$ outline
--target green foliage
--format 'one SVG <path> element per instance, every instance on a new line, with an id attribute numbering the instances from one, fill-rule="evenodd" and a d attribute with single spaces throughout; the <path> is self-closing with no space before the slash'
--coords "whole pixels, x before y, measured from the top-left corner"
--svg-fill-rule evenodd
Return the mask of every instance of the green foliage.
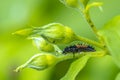
<path id="1" fill-rule="evenodd" d="M 79 72 L 83 69 L 87 62 L 90 57 L 89 53 L 88 55 L 86 55 L 78 59 L 71 64 L 69 69 L 65 76 L 60 80 L 75 80 L 76 77 Z"/>
<path id="2" fill-rule="evenodd" d="M 120 74 L 119 72 L 115 80 L 120 80 Z"/>
<path id="3" fill-rule="evenodd" d="M 83 57 L 77 56 L 73 57 L 73 53 L 69 53 L 72 55 L 66 55 L 60 56 L 60 54 L 57 54 L 61 60 L 61 62 L 50 68 L 50 67 L 40 71 L 36 71 L 35 69 L 27 68 L 18 73 L 14 72 L 15 68 L 20 65 L 26 62 L 30 59 L 32 55 L 37 55 L 34 53 L 40 53 L 41 55 L 41 51 L 44 51 L 48 53 L 56 56 L 56 52 L 53 51 L 49 49 L 44 49 L 48 47 L 45 47 L 43 50 L 40 45 L 42 44 L 37 39 L 38 44 L 37 46 L 37 42 L 34 46 L 30 43 L 35 41 L 35 39 L 29 40 L 23 38 L 29 37 L 27 36 L 31 34 L 30 28 L 31 30 L 31 26 L 42 26 L 52 22 L 59 22 L 70 27 L 77 35 L 84 36 L 81 38 L 88 38 L 93 41 L 93 40 L 98 41 L 97 39 L 89 27 L 82 15 L 80 15 L 80 12 L 76 12 L 76 8 L 70 8 L 70 6 L 65 7 L 62 3 L 59 2 L 59 0 L 0 0 L 0 52 L 0 59 L 1 63 L 0 70 L 0 80 L 32 80 L 30 79 L 37 80 L 60 80 L 69 70 L 70 64 L 76 60 Z M 80 71 L 75 80 L 115 80 L 115 78 L 118 74 L 120 70 L 114 62 L 116 60 L 113 60 L 111 54 L 108 54 L 109 58 L 105 56 L 98 57 L 94 56 L 94 58 L 90 58 L 87 63 L 85 67 Z M 94 23 L 98 30 L 99 29 L 108 21 L 113 17 L 120 14 L 120 9 L 119 11 L 120 5 L 120 0 L 100 0 L 103 4 L 102 6 L 103 10 L 101 13 L 98 9 L 99 5 L 98 8 L 92 7 L 90 9 L 90 18 Z M 71 42 L 73 43 L 61 45 L 53 45 L 56 49 L 56 51 L 60 51 L 58 50 L 61 49 L 61 51 L 67 46 L 73 45 L 78 43 Z M 22 36 L 14 35 L 10 34 L 18 30 L 20 30 L 24 29 L 22 33 L 24 34 Z M 103 50 L 101 53 L 101 47 L 92 45 L 98 51 L 100 50 L 99 54 L 104 52 Z M 89 0 L 89 1 L 87 5 L 99 0 Z M 81 0 L 77 0 L 81 3 L 79 5 L 84 7 L 85 8 L 80 1 Z M 76 55 L 79 54 L 80 53 L 75 53 Z M 94 54 L 98 55 L 96 52 Z M 64 57 L 70 57 L 68 58 L 64 59 L 66 58 Z M 116 80 L 117 79 L 119 80 L 119 76 Z M 37 38 L 39 37 L 35 37 L 33 38 Z M 84 42 L 84 40 L 81 41 Z M 90 44 L 92 43 L 87 43 Z"/>
<path id="4" fill-rule="evenodd" d="M 87 62 L 90 57 L 101 57 L 110 53 L 118 66 L 120 67 L 119 61 L 120 61 L 119 47 L 120 47 L 120 25 L 120 16 L 118 16 L 108 23 L 103 29 L 99 30 L 96 29 L 96 27 L 90 18 L 89 9 L 94 6 L 99 7 L 103 4 L 100 2 L 94 2 L 90 4 L 88 4 L 89 0 L 80 0 L 81 4 L 80 5 L 78 0 L 62 0 L 63 3 L 71 7 L 73 7 L 79 9 L 89 25 L 93 31 L 96 35 L 99 41 L 97 42 L 80 36 L 74 33 L 74 32 L 70 27 L 63 25 L 59 23 L 51 23 L 47 25 L 40 27 L 33 27 L 29 29 L 26 29 L 15 32 L 14 34 L 24 35 L 30 37 L 28 38 L 32 39 L 35 44 L 35 46 L 39 49 L 40 53 L 36 55 L 31 58 L 24 64 L 18 67 L 15 71 L 17 72 L 27 67 L 42 71 L 43 70 L 48 68 L 54 66 L 60 62 L 63 61 L 70 59 L 76 58 L 76 60 L 71 63 L 70 67 L 65 75 L 61 80 L 75 80 L 78 74 L 85 66 Z M 74 41 L 81 41 L 83 42 L 94 46 L 97 47 L 96 52 L 90 53 L 92 52 L 86 52 L 88 53 L 83 52 L 79 54 L 80 53 L 73 53 L 78 55 L 74 55 L 70 53 L 66 55 L 62 54 L 62 51 L 57 44 L 68 44 Z M 118 80 L 119 78 L 119 74 L 117 78 Z M 84 5 L 84 7 L 82 6 L 83 5 Z M 118 45 L 117 47 L 115 46 Z"/>
<path id="5" fill-rule="evenodd" d="M 105 44 L 107 48 L 107 49 L 112 56 L 117 65 L 120 67 L 120 61 L 119 63 L 120 59 L 119 49 L 120 45 L 120 16 L 118 16 L 114 18 L 105 25 L 99 32 L 99 33 L 103 38 L 105 42 Z"/>

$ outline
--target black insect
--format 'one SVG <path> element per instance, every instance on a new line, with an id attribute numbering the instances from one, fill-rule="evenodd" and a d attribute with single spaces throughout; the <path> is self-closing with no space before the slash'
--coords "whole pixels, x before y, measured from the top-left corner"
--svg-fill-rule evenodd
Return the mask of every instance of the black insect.
<path id="1" fill-rule="evenodd" d="M 63 50 L 63 54 L 71 53 L 75 54 L 74 53 L 87 52 L 94 52 L 95 50 L 92 46 L 84 44 L 78 44 L 71 46 L 67 47 Z"/>

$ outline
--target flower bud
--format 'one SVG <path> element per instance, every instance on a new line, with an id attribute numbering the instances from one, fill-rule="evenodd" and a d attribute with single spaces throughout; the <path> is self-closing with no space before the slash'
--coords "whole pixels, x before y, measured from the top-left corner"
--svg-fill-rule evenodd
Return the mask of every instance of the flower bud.
<path id="1" fill-rule="evenodd" d="M 74 32 L 73 33 L 72 29 L 59 23 L 52 23 L 45 26 L 34 29 L 36 30 L 36 35 L 40 35 L 41 36 L 46 40 L 51 43 L 57 44 L 61 43 L 66 44 L 64 43 L 69 43 L 75 40 L 76 38 L 75 39 L 76 36 Z"/>
<path id="2" fill-rule="evenodd" d="M 39 37 L 31 37 L 31 38 L 33 41 L 34 46 L 36 47 L 41 51 L 50 52 L 54 52 L 54 46 L 45 40 L 43 39 L 45 38 Z"/>
<path id="3" fill-rule="evenodd" d="M 13 36 L 14 34 L 24 36 L 28 36 L 32 34 L 33 30 L 32 28 L 26 28 L 28 29 L 23 29 L 15 32 L 14 31 Z"/>
<path id="4" fill-rule="evenodd" d="M 61 2 L 71 7 L 76 8 L 80 5 L 79 4 L 78 0 L 60 0 Z"/>
<path id="5" fill-rule="evenodd" d="M 38 70 L 43 70 L 55 65 L 56 64 L 58 60 L 57 57 L 51 54 L 45 53 L 40 53 L 42 54 L 38 54 L 34 55 L 31 59 L 30 57 L 30 60 L 29 60 L 24 64 L 18 67 L 15 71 L 18 72 L 27 67 L 30 68 L 32 68 Z"/>

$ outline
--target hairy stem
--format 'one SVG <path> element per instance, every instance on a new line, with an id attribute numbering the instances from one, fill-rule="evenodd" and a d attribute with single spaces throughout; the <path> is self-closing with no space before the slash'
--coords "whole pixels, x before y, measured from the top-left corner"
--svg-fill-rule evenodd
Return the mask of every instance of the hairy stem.
<path id="1" fill-rule="evenodd" d="M 91 19 L 89 13 L 90 12 L 85 12 L 83 13 L 86 20 L 90 26 L 93 31 L 96 35 L 99 41 L 103 40 L 101 38 L 101 37 L 98 33 L 98 31 Z"/>
<path id="2" fill-rule="evenodd" d="M 83 41 L 89 44 L 95 45 L 97 47 L 104 49 L 104 44 L 91 40 L 80 36 L 77 36 L 77 40 Z"/>
<path id="3" fill-rule="evenodd" d="M 102 43 L 103 41 L 102 37 L 98 34 L 98 31 L 91 19 L 90 17 L 89 10 L 84 9 L 84 10 L 81 8 L 78 9 L 81 11 L 81 12 L 84 18 L 87 22 L 93 31 L 96 35 L 99 41 Z"/>
<path id="4" fill-rule="evenodd" d="M 77 54 L 76 53 L 74 57 L 73 53 L 71 53 L 61 56 L 58 57 L 58 62 L 60 62 L 66 60 L 75 58 L 79 58 L 85 55 L 89 55 L 88 54 L 92 56 L 90 57 L 101 57 L 105 55 L 106 53 L 106 51 L 102 50 L 103 51 L 90 52 L 81 52 Z"/>
<path id="5" fill-rule="evenodd" d="M 91 19 L 89 13 L 84 13 L 84 16 L 86 20 L 90 26 L 91 28 L 98 37 L 97 31 L 98 32 L 96 28 Z"/>

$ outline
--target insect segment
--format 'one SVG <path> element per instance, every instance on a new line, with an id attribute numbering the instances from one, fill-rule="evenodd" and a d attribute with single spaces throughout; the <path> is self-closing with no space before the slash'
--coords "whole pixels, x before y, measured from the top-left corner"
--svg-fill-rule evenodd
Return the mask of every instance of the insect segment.
<path id="1" fill-rule="evenodd" d="M 78 44 L 71 46 L 67 47 L 63 50 L 63 54 L 71 53 L 75 54 L 74 53 L 87 52 L 92 52 L 96 51 L 92 46 L 84 44 Z"/>

